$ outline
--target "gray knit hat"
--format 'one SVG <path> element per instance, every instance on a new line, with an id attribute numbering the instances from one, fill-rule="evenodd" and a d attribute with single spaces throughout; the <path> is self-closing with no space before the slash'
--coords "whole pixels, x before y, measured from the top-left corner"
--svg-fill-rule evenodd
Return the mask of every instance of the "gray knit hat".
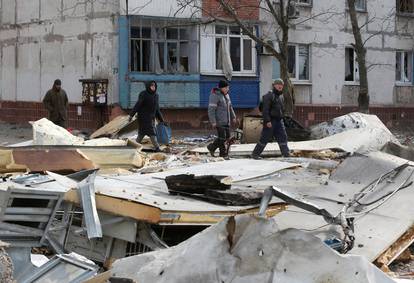
<path id="1" fill-rule="evenodd" d="M 284 81 L 280 78 L 276 79 L 273 83 L 273 85 L 276 84 L 280 84 L 284 85 Z"/>

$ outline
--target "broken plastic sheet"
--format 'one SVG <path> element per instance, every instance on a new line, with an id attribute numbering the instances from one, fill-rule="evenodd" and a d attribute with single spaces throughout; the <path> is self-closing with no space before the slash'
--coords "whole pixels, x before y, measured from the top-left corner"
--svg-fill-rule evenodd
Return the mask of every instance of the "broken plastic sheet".
<path id="1" fill-rule="evenodd" d="M 334 135 L 348 130 L 355 129 L 373 128 L 386 129 L 386 127 L 376 115 L 371 115 L 357 112 L 353 112 L 333 119 L 329 121 L 324 122 L 311 127 L 310 126 L 311 136 L 314 139 L 320 139 L 325 137 Z M 390 135 L 392 133 L 388 131 Z"/>
<path id="2" fill-rule="evenodd" d="M 61 127 L 56 125 L 52 122 L 45 118 L 43 118 L 37 121 L 32 122 L 33 132 L 33 145 L 69 145 L 92 146 L 124 146 L 128 143 L 124 140 L 120 140 L 105 138 L 94 139 L 85 141 L 83 138 L 74 136 L 65 129 Z"/>
<path id="3" fill-rule="evenodd" d="M 111 274 L 115 277 L 131 279 L 140 282 L 174 283 L 183 282 L 233 282 L 237 283 L 264 282 L 312 283 L 325 282 L 382 283 L 395 282 L 363 257 L 348 255 L 340 255 L 326 245 L 322 241 L 308 233 L 294 229 L 279 230 L 275 220 L 246 216 L 238 216 L 234 218 L 229 218 L 207 229 L 184 242 L 174 247 L 158 251 L 121 259 L 114 262 Z"/>

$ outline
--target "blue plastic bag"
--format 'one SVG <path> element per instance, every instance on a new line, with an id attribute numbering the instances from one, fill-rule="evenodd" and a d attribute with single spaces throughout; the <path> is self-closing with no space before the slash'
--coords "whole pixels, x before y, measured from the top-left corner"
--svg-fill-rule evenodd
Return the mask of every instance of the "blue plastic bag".
<path id="1" fill-rule="evenodd" d="M 167 124 L 163 123 L 159 123 L 156 127 L 157 138 L 159 143 L 162 144 L 166 145 L 170 144 L 171 140 L 171 129 Z"/>

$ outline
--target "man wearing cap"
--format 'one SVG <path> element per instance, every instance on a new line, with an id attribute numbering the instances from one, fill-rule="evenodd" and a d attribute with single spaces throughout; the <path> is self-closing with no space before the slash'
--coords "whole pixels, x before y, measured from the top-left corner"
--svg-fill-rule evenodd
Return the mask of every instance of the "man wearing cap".
<path id="1" fill-rule="evenodd" d="M 220 80 L 218 87 L 212 89 L 209 99 L 208 114 L 210 122 L 213 128 L 217 128 L 217 137 L 212 143 L 207 146 L 207 148 L 212 156 L 214 156 L 215 149 L 219 148 L 220 153 L 220 157 L 228 158 L 226 151 L 225 145 L 225 141 L 230 137 L 230 125 L 232 121 L 235 125 L 237 122 L 236 117 L 229 95 L 229 83 L 224 80 Z"/>
<path id="2" fill-rule="evenodd" d="M 56 79 L 52 87 L 46 94 L 43 100 L 43 104 L 49 113 L 49 120 L 55 124 L 64 128 L 66 127 L 67 115 L 68 104 L 68 100 L 66 92 L 61 88 L 61 79 Z"/>
<path id="3" fill-rule="evenodd" d="M 273 90 L 263 96 L 263 108 L 262 112 L 263 118 L 263 128 L 259 142 L 256 145 L 253 151 L 251 156 L 255 159 L 259 159 L 261 154 L 268 143 L 275 137 L 279 145 L 280 150 L 283 157 L 289 157 L 289 149 L 287 143 L 287 136 L 283 120 L 283 93 L 284 83 L 282 79 L 276 79 L 273 84 Z"/>

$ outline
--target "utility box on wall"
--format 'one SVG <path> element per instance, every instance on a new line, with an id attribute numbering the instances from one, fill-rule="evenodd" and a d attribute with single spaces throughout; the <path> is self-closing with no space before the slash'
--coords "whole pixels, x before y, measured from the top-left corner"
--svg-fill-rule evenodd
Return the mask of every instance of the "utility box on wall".
<path id="1" fill-rule="evenodd" d="M 108 79 L 82 79 L 78 81 L 82 82 L 82 103 L 86 105 L 103 106 L 107 105 L 108 95 Z"/>

